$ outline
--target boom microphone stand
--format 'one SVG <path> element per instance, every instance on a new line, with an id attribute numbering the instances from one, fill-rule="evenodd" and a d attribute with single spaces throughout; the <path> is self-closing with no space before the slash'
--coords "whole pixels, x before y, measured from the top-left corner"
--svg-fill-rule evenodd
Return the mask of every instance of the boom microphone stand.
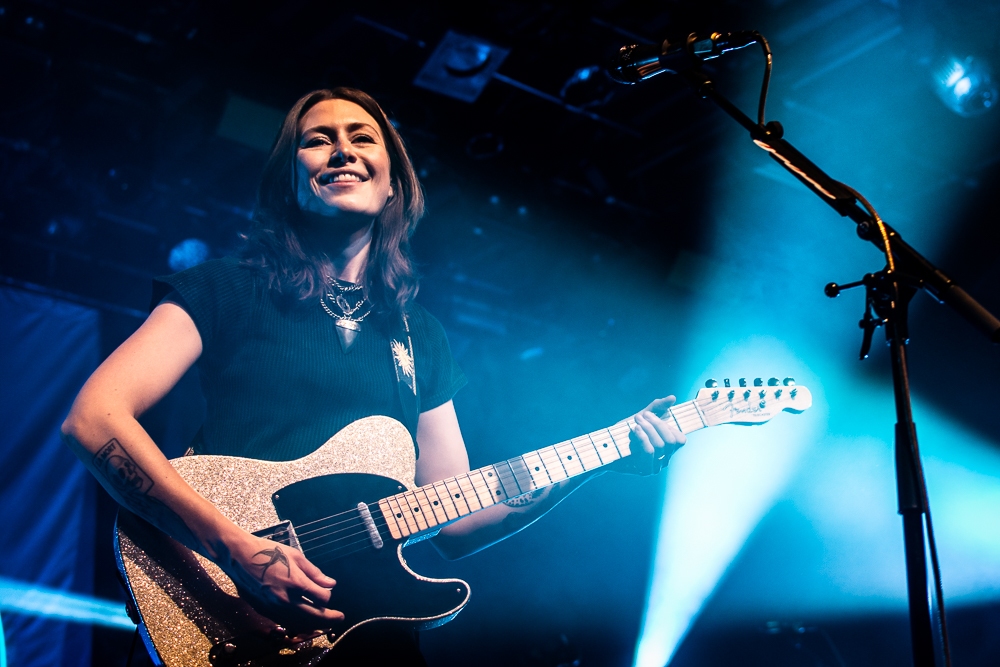
<path id="1" fill-rule="evenodd" d="M 865 275 L 861 280 L 843 285 L 829 283 L 824 291 L 831 299 L 845 289 L 864 286 L 866 291 L 866 309 L 860 324 L 864 331 L 860 359 L 867 358 L 874 330 L 883 325 L 890 350 L 896 415 L 895 452 L 898 512 L 902 514 L 912 652 L 915 667 L 934 667 L 935 659 L 929 602 L 924 528 L 926 519 L 932 562 L 936 575 L 939 570 L 926 488 L 912 414 L 906 348 L 909 339 L 907 323 L 908 304 L 919 288 L 951 307 L 996 343 L 1000 342 L 1000 321 L 906 242 L 882 219 L 861 194 L 833 179 L 782 138 L 784 129 L 775 121 L 764 123 L 763 114 L 772 56 L 766 39 L 755 31 L 735 49 L 756 41 L 763 48 L 767 62 L 756 123 L 716 90 L 711 79 L 697 66 L 707 57 L 699 54 L 699 46 L 709 43 L 692 35 L 687 38 L 688 68 L 677 67 L 677 48 L 664 42 L 659 71 L 673 71 L 681 75 L 701 97 L 710 99 L 747 130 L 755 144 L 769 153 L 771 157 L 842 216 L 855 221 L 859 238 L 875 245 L 885 254 L 886 266 L 880 271 Z M 944 601 L 939 576 L 934 577 L 940 615 L 945 663 L 950 667 L 950 653 L 943 609 Z M 714 34 L 711 39 L 727 39 L 733 36 Z M 622 54 L 639 47 L 624 47 Z"/>

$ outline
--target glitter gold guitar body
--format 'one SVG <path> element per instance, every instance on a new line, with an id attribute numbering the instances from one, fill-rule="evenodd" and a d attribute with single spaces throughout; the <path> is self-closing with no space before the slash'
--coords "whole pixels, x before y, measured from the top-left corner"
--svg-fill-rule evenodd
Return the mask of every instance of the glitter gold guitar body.
<path id="1" fill-rule="evenodd" d="M 401 548 L 436 534 L 443 525 L 490 506 L 513 499 L 628 456 L 631 420 L 458 476 L 416 488 L 414 448 L 406 427 L 389 417 L 374 416 L 353 422 L 307 457 L 285 463 L 224 456 L 190 456 L 170 461 L 185 480 L 242 528 L 300 550 L 321 569 L 338 580 L 329 606 L 345 613 L 345 620 L 325 635 L 294 645 L 275 629 L 277 624 L 251 607 L 220 568 L 127 511 L 120 511 L 116 528 L 116 552 L 119 569 L 131 595 L 142 636 L 154 662 L 171 667 L 310 665 L 318 663 L 355 629 L 368 623 L 400 623 L 423 630 L 451 621 L 467 603 L 471 589 L 460 579 L 428 579 L 408 569 Z M 769 386 L 715 387 L 713 381 L 691 401 L 673 406 L 668 414 L 684 434 L 717 424 L 759 424 L 781 411 L 800 412 L 812 406 L 809 389 L 771 379 Z"/>

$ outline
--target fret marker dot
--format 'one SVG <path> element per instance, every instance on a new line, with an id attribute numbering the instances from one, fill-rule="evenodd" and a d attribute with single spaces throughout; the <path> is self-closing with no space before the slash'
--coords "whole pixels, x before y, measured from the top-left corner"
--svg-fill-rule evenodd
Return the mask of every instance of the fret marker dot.
<path id="1" fill-rule="evenodd" d="M 537 465 L 534 469 L 535 471 L 539 471 L 540 469 Z"/>
<path id="2" fill-rule="evenodd" d="M 497 490 L 496 493 L 497 496 L 500 496 L 501 495 L 501 491 L 499 490 Z"/>
<path id="3" fill-rule="evenodd" d="M 460 494 L 455 494 L 455 498 L 459 498 L 461 497 Z"/>
<path id="4" fill-rule="evenodd" d="M 607 443 L 603 443 L 603 447 L 606 448 L 608 447 L 608 444 Z"/>
<path id="5" fill-rule="evenodd" d="M 493 474 L 491 471 L 489 474 L 488 472 L 488 477 L 492 477 L 493 475 Z"/>
<path id="6" fill-rule="evenodd" d="M 433 501 L 433 505 L 437 506 L 440 503 L 437 501 Z"/>
<path id="7" fill-rule="evenodd" d="M 402 517 L 402 513 L 397 513 L 396 516 L 397 518 L 401 518 Z"/>
<path id="8" fill-rule="evenodd" d="M 569 455 L 567 458 L 568 460 L 572 460 L 572 455 Z"/>

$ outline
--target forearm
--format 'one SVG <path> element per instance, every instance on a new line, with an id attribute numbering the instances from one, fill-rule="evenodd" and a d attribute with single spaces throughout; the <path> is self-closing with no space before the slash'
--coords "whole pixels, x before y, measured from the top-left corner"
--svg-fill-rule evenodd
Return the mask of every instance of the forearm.
<path id="1" fill-rule="evenodd" d="M 210 503 L 196 492 L 180 477 L 133 415 L 109 405 L 87 405 L 87 397 L 81 396 L 62 428 L 63 439 L 112 497 L 124 507 L 145 519 L 186 546 L 216 561 L 226 553 L 225 541 L 240 530 Z"/>
<path id="2" fill-rule="evenodd" d="M 450 560 L 462 558 L 482 550 L 518 532 L 536 521 L 588 480 L 599 475 L 604 471 L 597 471 L 572 478 L 485 509 L 446 526 L 433 540 L 433 544 L 442 555 Z"/>

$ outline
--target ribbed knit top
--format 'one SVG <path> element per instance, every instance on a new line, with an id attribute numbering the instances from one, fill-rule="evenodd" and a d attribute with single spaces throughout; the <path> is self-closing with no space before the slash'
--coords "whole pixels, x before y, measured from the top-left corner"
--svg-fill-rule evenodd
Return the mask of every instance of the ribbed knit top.
<path id="1" fill-rule="evenodd" d="M 203 352 L 197 363 L 208 411 L 201 434 L 194 445 L 196 453 L 231 455 L 276 461 L 297 459 L 311 452 L 352 421 L 374 415 L 385 415 L 404 422 L 390 342 L 392 328 L 376 326 L 373 313 L 362 323 L 361 330 L 348 353 L 341 348 L 333 320 L 319 305 L 293 303 L 267 287 L 262 275 L 231 258 L 208 261 L 190 269 L 154 280 L 153 304 L 174 290 L 196 325 L 202 340 Z M 422 307 L 414 303 L 407 311 L 422 412 L 446 403 L 467 381 L 452 357 L 442 325 Z"/>

